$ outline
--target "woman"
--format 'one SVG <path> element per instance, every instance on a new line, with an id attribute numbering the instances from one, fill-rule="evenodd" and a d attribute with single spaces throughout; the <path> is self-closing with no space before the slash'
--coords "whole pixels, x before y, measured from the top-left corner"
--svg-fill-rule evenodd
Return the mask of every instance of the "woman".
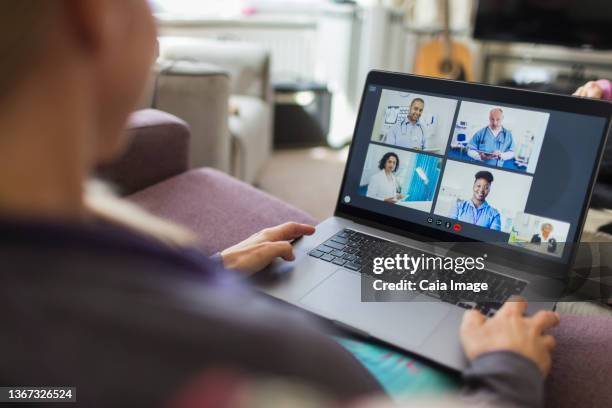
<path id="1" fill-rule="evenodd" d="M 499 212 L 496 208 L 490 206 L 486 199 L 490 192 L 491 186 L 494 179 L 492 174 L 487 171 L 478 171 L 475 175 L 471 199 L 459 201 L 450 216 L 450 218 L 468 223 L 495 230 L 501 230 L 501 220 Z"/>
<path id="2" fill-rule="evenodd" d="M 557 240 L 556 239 L 552 234 L 553 229 L 553 225 L 549 223 L 543 223 L 541 226 L 541 232 L 533 235 L 530 242 L 533 243 L 545 243 L 549 242 L 550 238 L 551 239 Z"/>
<path id="3" fill-rule="evenodd" d="M 552 253 L 556 252 L 557 248 L 557 239 L 552 233 L 553 229 L 553 225 L 549 223 L 543 223 L 541 226 L 541 232 L 533 235 L 530 242 L 542 245 L 545 245 L 546 250 Z"/>
<path id="4" fill-rule="evenodd" d="M 164 406 L 181 388 L 216 368 L 234 370 L 249 376 L 273 376 L 305 382 L 341 401 L 382 389 L 366 370 L 309 318 L 276 305 L 257 294 L 225 266 L 252 274 L 276 258 L 295 259 L 289 241 L 314 231 L 313 226 L 291 223 L 265 230 L 220 254 L 216 263 L 192 248 L 167 245 L 156 236 L 142 232 L 149 226 L 133 222 L 139 217 L 154 219 L 132 208 L 130 227 L 109 210 L 104 218 L 93 207 L 84 186 L 95 165 L 120 153 L 124 123 L 140 97 L 155 53 L 155 27 L 146 0 L 22 0 L 3 3 L 0 18 L 0 51 L 4 57 L 0 69 L 0 279 L 2 335 L 0 339 L 0 375 L 5 385 L 68 385 L 77 387 L 80 406 Z M 536 403 L 542 391 L 542 379 L 550 369 L 550 352 L 555 340 L 544 331 L 558 323 L 558 315 L 546 311 L 524 319 L 525 302 L 510 302 L 490 320 L 473 310 L 467 314 L 461 333 L 467 357 L 473 362 L 465 374 L 472 391 L 481 399 Z"/>
<path id="5" fill-rule="evenodd" d="M 394 204 L 406 197 L 400 193 L 401 188 L 395 174 L 399 167 L 400 163 L 398 155 L 392 152 L 388 152 L 383 155 L 379 162 L 378 167 L 381 171 L 371 176 L 367 189 L 366 196 L 372 198 Z"/>

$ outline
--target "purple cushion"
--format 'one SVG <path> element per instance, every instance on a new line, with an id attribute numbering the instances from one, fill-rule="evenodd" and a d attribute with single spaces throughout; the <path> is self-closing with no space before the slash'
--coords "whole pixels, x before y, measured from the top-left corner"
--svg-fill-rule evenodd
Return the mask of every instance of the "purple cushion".
<path id="1" fill-rule="evenodd" d="M 306 213 L 281 201 L 274 197 L 219 171 L 209 168 L 204 168 L 187 172 L 152 186 L 130 196 L 130 200 L 140 205 L 154 214 L 187 227 L 196 233 L 200 239 L 202 248 L 207 254 L 212 254 L 239 242 L 261 229 L 289 221 L 317 224 L 315 219 Z"/>
<path id="2" fill-rule="evenodd" d="M 557 346 L 553 355 L 553 363 L 551 373 L 546 382 L 546 407 L 554 408 L 573 407 L 612 407 L 612 318 L 596 316 L 582 316 L 562 315 L 560 325 L 552 332 L 557 341 Z"/>
<path id="3" fill-rule="evenodd" d="M 188 125 L 180 119 L 168 113 L 152 109 L 145 109 L 133 113 L 128 120 L 126 131 L 129 142 L 124 153 L 111 163 L 97 167 L 97 176 L 110 182 L 117 186 L 122 195 L 130 194 L 157 183 L 168 178 L 182 173 L 190 167 L 188 162 L 190 133 Z"/>

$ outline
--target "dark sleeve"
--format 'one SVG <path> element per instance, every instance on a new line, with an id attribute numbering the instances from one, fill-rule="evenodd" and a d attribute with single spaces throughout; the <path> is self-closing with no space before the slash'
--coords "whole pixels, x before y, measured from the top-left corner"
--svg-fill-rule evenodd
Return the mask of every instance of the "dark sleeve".
<path id="1" fill-rule="evenodd" d="M 540 408 L 543 403 L 543 390 L 544 378 L 536 364 L 524 357 L 512 352 L 501 351 L 484 354 L 475 359 L 463 374 L 465 386 L 463 391 L 464 397 L 467 401 L 475 403 L 483 403 L 495 406 L 502 404 L 507 404 L 512 407 Z"/>
<path id="2" fill-rule="evenodd" d="M 209 258 L 215 265 L 219 267 L 223 267 L 223 261 L 222 256 L 220 252 L 217 252 L 209 257 Z"/>
<path id="3" fill-rule="evenodd" d="M 534 234 L 532 237 L 530 242 L 533 243 L 540 243 L 541 240 L 540 239 L 537 234 Z"/>

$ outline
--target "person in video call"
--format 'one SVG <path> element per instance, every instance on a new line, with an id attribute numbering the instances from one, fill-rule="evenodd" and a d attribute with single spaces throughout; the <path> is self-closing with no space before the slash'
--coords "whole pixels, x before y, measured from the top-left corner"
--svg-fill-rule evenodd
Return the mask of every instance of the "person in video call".
<path id="1" fill-rule="evenodd" d="M 475 174 L 475 180 L 473 186 L 473 193 L 471 199 L 458 202 L 450 218 L 491 229 L 499 231 L 501 228 L 501 218 L 498 210 L 488 204 L 486 200 L 491 188 L 491 185 L 494 179 L 492 174 L 487 171 L 480 171 Z"/>
<path id="2" fill-rule="evenodd" d="M 80 406 L 115 407 L 179 407 L 175 402 L 183 388 L 192 385 L 193 397 L 179 406 L 218 406 L 218 392 L 229 387 L 233 373 L 270 393 L 266 378 L 301 382 L 337 401 L 329 406 L 340 406 L 368 394 L 385 392 L 362 362 L 330 336 L 330 328 L 307 315 L 270 300 L 252 288 L 246 276 L 262 270 L 275 259 L 295 260 L 291 240 L 314 233 L 315 227 L 294 222 L 267 228 L 210 258 L 202 250 L 202 245 L 181 227 L 171 224 L 109 193 L 101 197 L 87 187 L 96 166 L 121 155 L 126 121 L 141 97 L 155 57 L 156 25 L 146 0 L 23 0 L 3 2 L 0 17 L 0 51 L 4 57 L 0 66 L 0 212 L 1 306 L 0 375 L 6 385 L 50 384 L 77 386 Z M 489 319 L 476 310 L 467 311 L 459 335 L 469 364 L 463 376 L 472 404 L 538 406 L 542 400 L 544 379 L 549 372 L 555 340 L 547 330 L 559 324 L 559 315 L 547 310 L 525 318 L 526 301 L 506 302 L 495 316 Z M 219 217 L 224 226 L 232 226 L 232 213 L 220 206 Z M 280 399 L 276 405 L 252 402 L 252 406 L 281 406 L 309 394 L 299 390 L 297 399 Z M 485 194 L 474 194 L 482 205 Z"/>
<path id="3" fill-rule="evenodd" d="M 386 143 L 402 147 L 422 150 L 427 148 L 427 136 L 426 129 L 420 121 L 419 121 L 425 106 L 424 100 L 420 98 L 414 98 L 410 103 L 407 117 L 405 119 L 391 127 L 388 132 L 385 141 Z"/>
<path id="4" fill-rule="evenodd" d="M 400 163 L 399 158 L 394 152 L 387 152 L 379 161 L 378 167 L 381 171 L 371 176 L 368 186 L 366 196 L 372 198 L 382 200 L 389 203 L 395 203 L 405 198 L 405 195 L 401 195 L 401 188 L 398 180 L 395 174 L 399 168 Z"/>
<path id="5" fill-rule="evenodd" d="M 505 161 L 514 158 L 514 146 L 512 133 L 507 129 L 502 126 L 504 116 L 502 108 L 494 108 L 489 113 L 489 125 L 477 131 L 473 136 L 468 145 L 468 156 L 477 161 L 483 162 L 490 165 L 502 167 Z"/>
<path id="6" fill-rule="evenodd" d="M 556 238 L 552 235 L 553 227 L 552 223 L 543 223 L 541 226 L 541 232 L 533 235 L 531 239 L 531 243 L 545 244 L 548 245 L 548 252 L 555 252 L 557 247 L 557 242 Z"/>

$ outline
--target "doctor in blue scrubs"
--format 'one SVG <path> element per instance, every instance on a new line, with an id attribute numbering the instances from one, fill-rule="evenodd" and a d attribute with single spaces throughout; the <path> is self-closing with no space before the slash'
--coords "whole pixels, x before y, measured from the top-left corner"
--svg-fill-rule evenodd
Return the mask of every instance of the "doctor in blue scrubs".
<path id="1" fill-rule="evenodd" d="M 450 218 L 487 228 L 499 231 L 501 230 L 501 218 L 498 210 L 488 204 L 486 198 L 490 191 L 493 180 L 493 175 L 487 171 L 480 171 L 475 174 L 475 179 L 473 187 L 473 194 L 471 199 L 458 202 L 454 210 L 450 216 Z"/>
<path id="2" fill-rule="evenodd" d="M 423 112 L 425 105 L 424 99 L 419 98 L 414 98 L 410 104 L 407 117 L 401 122 L 396 124 L 390 128 L 385 139 L 385 143 L 395 145 L 401 147 L 422 150 L 427 148 L 427 138 L 425 130 L 419 120 Z"/>
<path id="3" fill-rule="evenodd" d="M 481 129 L 474 134 L 468 145 L 468 150 L 467 154 L 473 159 L 492 166 L 503 167 L 504 161 L 514 158 L 514 149 L 512 133 L 501 125 L 504 117 L 502 108 L 493 108 L 489 114 L 489 125 Z"/>

